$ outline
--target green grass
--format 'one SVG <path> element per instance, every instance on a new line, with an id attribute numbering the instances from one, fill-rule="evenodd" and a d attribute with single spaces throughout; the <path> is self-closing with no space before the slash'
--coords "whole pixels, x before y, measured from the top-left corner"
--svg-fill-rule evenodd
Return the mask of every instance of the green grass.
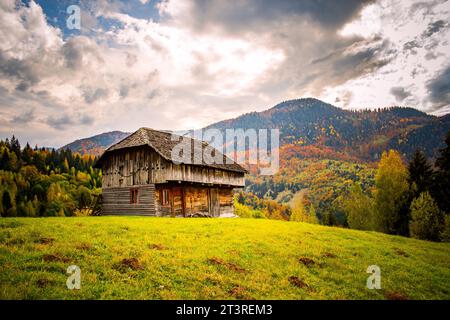
<path id="1" fill-rule="evenodd" d="M 130 217 L 81 217 L 77 218 L 5 218 L 0 220 L 0 299 L 382 299 L 400 297 L 411 299 L 450 299 L 450 244 L 433 243 L 372 232 L 365 232 L 291 222 L 250 219 L 193 219 Z M 81 267 L 81 290 L 68 290 L 66 286 L 66 269 L 71 263 Z M 381 269 L 381 290 L 366 289 L 367 269 L 368 265 L 378 265 Z M 299 261 L 307 257 L 313 261 L 308 266 Z M 122 260 L 136 258 L 127 264 Z"/>

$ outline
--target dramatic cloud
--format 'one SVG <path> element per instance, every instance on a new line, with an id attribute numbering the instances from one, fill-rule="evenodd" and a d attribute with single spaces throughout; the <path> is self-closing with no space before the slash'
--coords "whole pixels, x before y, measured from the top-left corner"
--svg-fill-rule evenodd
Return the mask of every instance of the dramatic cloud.
<path id="1" fill-rule="evenodd" d="M 51 116 L 47 119 L 47 123 L 51 126 L 57 129 L 61 129 L 61 130 L 65 128 L 69 125 L 75 124 L 74 123 L 73 121 L 68 115 L 64 115 L 60 117 L 55 117 Z"/>
<path id="2" fill-rule="evenodd" d="M 429 37 L 438 32 L 449 24 L 442 20 L 437 20 L 439 21 L 435 21 L 429 24 L 427 29 L 424 34 L 427 37 Z"/>
<path id="3" fill-rule="evenodd" d="M 225 1 L 218 0 L 198 1 L 164 1 L 158 5 L 162 14 L 170 15 L 174 23 L 184 23 L 188 22 L 197 29 L 207 30 L 212 27 L 220 27 L 229 32 L 235 32 L 240 33 L 249 31 L 254 32 L 260 29 L 266 29 L 268 25 L 283 23 L 283 19 L 295 17 L 298 20 L 310 20 L 324 27 L 336 29 L 343 25 L 356 16 L 365 5 L 374 1 L 354 0 L 337 1 L 331 0 L 318 1 L 312 0 L 295 1 L 287 0 L 281 0 L 277 1 L 267 0 L 252 1 L 246 0 L 237 2 L 231 5 Z"/>
<path id="4" fill-rule="evenodd" d="M 26 111 L 19 115 L 13 117 L 12 122 L 16 124 L 26 124 L 30 122 L 34 119 L 34 115 L 35 109 L 31 109 L 27 111 Z"/>
<path id="5" fill-rule="evenodd" d="M 400 103 L 404 101 L 407 97 L 411 96 L 411 93 L 404 88 L 402 87 L 392 87 L 390 91 L 394 96 L 396 99 L 396 101 Z"/>
<path id="6" fill-rule="evenodd" d="M 419 1 L 302 0 L 296 1 L 245 0 L 231 3 L 218 0 L 174 0 L 152 1 L 139 0 L 123 1 L 119 0 L 79 1 L 82 17 L 80 30 L 67 30 L 65 23 L 67 2 L 30 2 L 21 5 L 13 0 L 0 0 L 0 137 L 14 134 L 33 143 L 59 146 L 74 139 L 110 130 L 133 131 L 142 126 L 164 129 L 181 129 L 196 128 L 250 111 L 265 109 L 283 100 L 313 96 L 345 108 L 361 108 L 387 106 L 400 103 L 438 114 L 447 113 L 449 108 L 448 63 L 450 54 L 449 41 L 449 2 L 441 0 L 423 2 Z"/>
<path id="7" fill-rule="evenodd" d="M 427 87 L 430 93 L 430 99 L 435 105 L 436 103 L 437 108 L 444 106 L 449 107 L 450 105 L 450 66 L 448 66 L 434 78 L 427 83 Z"/>

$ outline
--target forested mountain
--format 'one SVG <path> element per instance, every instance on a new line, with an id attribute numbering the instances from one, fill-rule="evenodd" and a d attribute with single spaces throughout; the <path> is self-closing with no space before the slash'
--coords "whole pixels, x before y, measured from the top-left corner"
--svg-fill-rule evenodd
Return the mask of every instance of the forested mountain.
<path id="1" fill-rule="evenodd" d="M 443 147 L 443 142 L 446 134 L 450 129 L 450 116 L 436 117 L 411 108 L 397 107 L 358 111 L 344 110 L 316 99 L 309 98 L 286 101 L 281 103 L 266 111 L 248 113 L 233 119 L 218 122 L 207 127 L 220 129 L 237 128 L 250 129 L 276 128 L 280 129 L 281 145 L 288 145 L 291 149 L 300 152 L 307 146 L 319 146 L 328 148 L 329 152 L 345 153 L 345 155 L 371 161 L 379 159 L 382 151 L 391 148 L 400 151 L 405 157 L 409 158 L 417 148 L 421 148 L 427 156 L 434 158 L 437 154 L 438 150 Z"/>
<path id="2" fill-rule="evenodd" d="M 80 139 L 66 145 L 60 148 L 60 150 L 66 149 L 70 149 L 72 152 L 82 154 L 82 155 L 87 154 L 97 156 L 103 153 L 104 150 L 111 145 L 127 137 L 130 133 L 119 131 L 112 131 L 93 136 L 88 138 Z"/>

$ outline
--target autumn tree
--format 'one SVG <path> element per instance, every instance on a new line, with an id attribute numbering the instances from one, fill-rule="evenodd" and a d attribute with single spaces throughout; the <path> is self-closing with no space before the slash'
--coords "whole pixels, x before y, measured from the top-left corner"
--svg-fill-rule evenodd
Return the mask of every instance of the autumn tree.
<path id="1" fill-rule="evenodd" d="M 65 158 L 63 164 L 63 172 L 68 173 L 70 169 L 69 164 L 67 158 Z"/>
<path id="2" fill-rule="evenodd" d="M 342 205 L 347 218 L 347 222 L 350 228 L 354 229 L 367 230 L 374 230 L 374 204 L 373 199 L 368 196 L 364 194 L 360 184 L 354 184 L 351 188 L 348 197 L 344 199 Z"/>
<path id="3" fill-rule="evenodd" d="M 291 201 L 291 212 L 290 221 L 304 222 L 308 222 L 308 213 L 305 208 L 303 201 L 303 195 L 299 193 L 297 193 L 293 198 Z"/>
<path id="4" fill-rule="evenodd" d="M 437 241 L 441 238 L 441 233 L 444 229 L 444 215 L 437 205 L 433 198 L 431 196 L 429 192 L 422 192 L 420 196 L 412 201 L 411 206 L 411 219 L 409 228 L 411 237 L 427 240 Z"/>
<path id="5" fill-rule="evenodd" d="M 402 161 L 400 154 L 394 150 L 389 150 L 389 152 L 383 152 L 375 178 L 376 191 L 375 196 L 375 217 L 374 221 L 376 230 L 391 234 L 402 234 L 407 230 L 409 221 L 408 210 L 404 210 L 407 201 L 408 185 L 408 171 Z"/>
<path id="6" fill-rule="evenodd" d="M 314 207 L 313 204 L 311 204 L 309 210 L 308 218 L 308 222 L 314 224 L 318 224 L 318 221 L 316 212 Z"/>
<path id="7" fill-rule="evenodd" d="M 61 187 L 62 186 L 58 183 L 52 183 L 49 187 L 47 191 L 47 200 L 49 203 L 58 200 L 63 200 L 61 199 L 65 197 L 65 194 Z"/>
<path id="8" fill-rule="evenodd" d="M 6 148 L 3 152 L 0 159 L 0 170 L 11 171 L 16 171 L 19 166 L 19 162 L 17 157 L 15 153 L 10 151 Z"/>
<path id="9" fill-rule="evenodd" d="M 265 216 L 270 219 L 281 220 L 287 220 L 288 216 L 285 216 L 285 211 L 282 206 L 275 201 L 273 200 L 268 200 L 266 204 L 265 212 Z"/>

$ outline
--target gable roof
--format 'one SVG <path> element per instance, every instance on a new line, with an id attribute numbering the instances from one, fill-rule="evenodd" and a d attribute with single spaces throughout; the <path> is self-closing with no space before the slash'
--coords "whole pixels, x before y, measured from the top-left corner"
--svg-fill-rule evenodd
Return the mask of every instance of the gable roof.
<path id="1" fill-rule="evenodd" d="M 153 149 L 165 159 L 172 162 L 172 156 L 171 154 L 174 147 L 180 143 L 179 139 L 174 141 L 171 137 L 175 136 L 182 137 L 169 132 L 156 130 L 148 128 L 141 128 L 117 143 L 109 147 L 100 157 L 94 166 L 95 167 L 99 168 L 107 155 L 113 151 L 128 148 L 142 146 L 148 146 Z M 189 139 L 191 143 L 191 149 L 192 151 L 194 142 L 202 144 L 202 152 L 207 148 L 211 148 L 208 153 L 224 157 L 223 158 L 223 164 L 217 163 L 210 164 L 205 162 L 202 156 L 204 153 L 197 152 L 191 153 L 191 161 L 190 165 L 204 166 L 218 169 L 243 173 L 247 173 L 248 171 L 228 157 L 224 155 L 217 150 L 211 147 L 208 143 L 187 137 L 183 137 L 185 139 Z"/>

